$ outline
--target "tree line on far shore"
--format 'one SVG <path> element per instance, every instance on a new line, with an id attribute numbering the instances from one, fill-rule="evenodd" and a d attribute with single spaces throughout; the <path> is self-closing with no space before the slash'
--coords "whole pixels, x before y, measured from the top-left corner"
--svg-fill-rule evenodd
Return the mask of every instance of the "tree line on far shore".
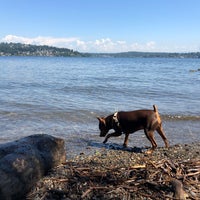
<path id="1" fill-rule="evenodd" d="M 137 52 L 133 51 L 129 52 L 113 53 L 83 53 L 66 48 L 60 48 L 44 45 L 34 45 L 18 43 L 0 43 L 0 56 L 42 56 L 69 57 L 117 57 L 138 58 L 138 57 L 145 58 L 200 58 L 200 52 L 175 53 L 165 52 Z"/>

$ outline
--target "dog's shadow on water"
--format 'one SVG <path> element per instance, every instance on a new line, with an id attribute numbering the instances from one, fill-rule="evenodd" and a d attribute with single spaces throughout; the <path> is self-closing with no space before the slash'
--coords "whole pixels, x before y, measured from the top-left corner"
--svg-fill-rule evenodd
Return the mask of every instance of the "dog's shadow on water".
<path id="1" fill-rule="evenodd" d="M 121 145 L 114 143 L 108 143 L 106 144 L 98 142 L 92 141 L 91 140 L 88 144 L 88 146 L 98 148 L 104 148 L 110 150 L 118 150 L 130 152 L 137 153 L 142 153 L 146 151 L 148 149 L 144 147 L 124 147 Z"/>

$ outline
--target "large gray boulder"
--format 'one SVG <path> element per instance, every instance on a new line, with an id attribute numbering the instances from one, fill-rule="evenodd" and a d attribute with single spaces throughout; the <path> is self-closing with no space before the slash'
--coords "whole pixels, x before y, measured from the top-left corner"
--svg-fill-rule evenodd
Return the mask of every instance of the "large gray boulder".
<path id="1" fill-rule="evenodd" d="M 44 134 L 38 134 L 26 137 L 16 141 L 0 145 L 0 199 L 5 200 L 11 200 L 24 199 L 26 194 L 34 185 L 38 180 L 46 174 L 52 168 L 66 161 L 66 155 L 64 141 L 65 140 Z"/>

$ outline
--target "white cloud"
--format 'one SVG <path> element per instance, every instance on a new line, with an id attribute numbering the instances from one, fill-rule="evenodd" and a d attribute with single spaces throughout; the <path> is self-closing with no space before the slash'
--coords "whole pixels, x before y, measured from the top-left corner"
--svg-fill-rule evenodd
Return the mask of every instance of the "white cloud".
<path id="1" fill-rule="evenodd" d="M 155 41 L 149 41 L 145 43 L 134 42 L 130 43 L 126 42 L 127 41 L 121 40 L 115 41 L 109 38 L 104 38 L 98 39 L 91 41 L 84 41 L 76 37 L 64 38 L 45 37 L 39 36 L 34 38 L 24 37 L 12 35 L 8 35 L 1 39 L 0 38 L 0 42 L 8 42 L 8 43 L 12 42 L 17 43 L 17 42 L 21 43 L 39 45 L 46 45 L 58 47 L 62 47 L 72 49 L 81 52 L 95 52 L 102 53 L 117 52 L 136 51 L 157 52 L 161 51 L 166 52 L 166 51 L 170 52 L 174 52 L 174 51 L 178 52 L 185 51 L 190 49 L 192 52 L 192 49 L 188 46 L 178 46 L 172 45 L 170 47 L 170 44 L 166 45 L 160 45 L 160 48 Z M 193 51 L 195 51 L 195 47 L 193 45 Z M 200 47 L 196 47 L 197 50 Z"/>
<path id="2" fill-rule="evenodd" d="M 90 43 L 93 47 L 94 49 L 98 49 L 99 52 L 111 52 L 115 50 L 116 52 L 116 43 L 114 42 L 109 38 L 104 38 L 106 39 L 100 39 L 93 42 L 90 42 Z"/>
<path id="3" fill-rule="evenodd" d="M 41 36 L 33 38 L 24 37 L 12 35 L 8 35 L 1 39 L 2 42 L 6 42 L 10 43 L 11 42 L 17 43 L 17 42 L 21 43 L 39 45 L 47 45 L 52 46 L 69 48 L 75 50 L 82 52 L 109 52 L 116 51 L 117 47 L 121 44 L 118 42 L 114 42 L 110 39 L 108 38 L 98 39 L 94 41 L 84 41 L 74 37 L 70 38 L 61 38 L 45 37 L 41 37 Z"/>
<path id="4" fill-rule="evenodd" d="M 148 47 L 154 49 L 155 45 L 155 42 L 153 41 L 149 41 L 151 42 L 147 42 L 146 45 Z"/>
<path id="5" fill-rule="evenodd" d="M 16 43 L 17 42 L 26 44 L 43 45 L 47 45 L 61 47 L 65 47 L 69 44 L 77 41 L 79 39 L 75 38 L 61 38 L 45 37 L 37 36 L 39 37 L 31 38 L 18 36 L 12 35 L 7 35 L 1 40 L 4 42 L 12 42 Z"/>

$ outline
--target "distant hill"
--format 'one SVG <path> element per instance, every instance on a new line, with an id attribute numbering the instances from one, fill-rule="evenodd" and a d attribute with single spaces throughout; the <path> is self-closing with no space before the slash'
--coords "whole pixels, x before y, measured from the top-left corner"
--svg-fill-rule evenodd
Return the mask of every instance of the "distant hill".
<path id="1" fill-rule="evenodd" d="M 200 52 L 182 53 L 174 53 L 156 52 L 122 52 L 120 53 L 104 53 L 94 54 L 90 54 L 90 56 L 97 57 L 116 57 L 133 58 L 200 58 Z"/>
<path id="2" fill-rule="evenodd" d="M 60 48 L 43 45 L 42 46 L 26 44 L 16 43 L 0 43 L 0 56 L 61 56 L 66 57 L 83 56 L 82 54 L 76 51 L 74 51 L 70 49 L 64 48 Z"/>
<path id="3" fill-rule="evenodd" d="M 42 56 L 73 57 L 114 57 L 135 58 L 139 58 L 137 57 L 146 58 L 200 58 L 200 52 L 182 53 L 172 53 L 152 52 L 132 52 L 112 53 L 80 53 L 80 52 L 65 48 L 60 48 L 44 45 L 34 45 L 18 43 L 0 43 L 0 56 Z"/>

